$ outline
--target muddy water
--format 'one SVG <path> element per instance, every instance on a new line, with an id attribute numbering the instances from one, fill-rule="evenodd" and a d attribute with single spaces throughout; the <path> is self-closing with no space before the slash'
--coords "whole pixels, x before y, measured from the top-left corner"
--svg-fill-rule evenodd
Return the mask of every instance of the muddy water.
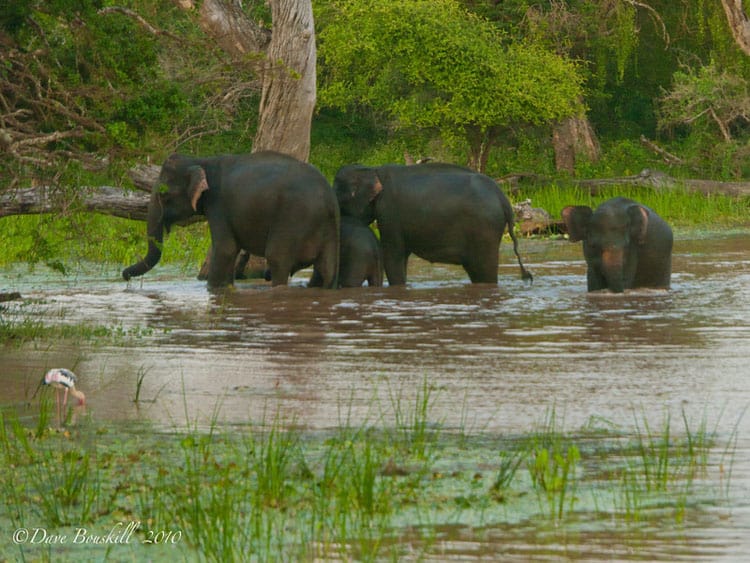
<path id="1" fill-rule="evenodd" d="M 241 283 L 230 296 L 212 296 L 188 274 L 158 268 L 143 280 L 128 284 L 118 281 L 115 269 L 58 280 L 18 270 L 0 275 L 0 287 L 19 290 L 34 303 L 9 304 L 3 314 L 13 318 L 44 318 L 46 322 L 107 326 L 124 335 L 111 345 L 46 342 L 2 347 L 3 404 L 28 402 L 41 375 L 51 366 L 75 369 L 96 420 L 148 420 L 167 428 L 218 421 L 241 424 L 260 422 L 277 412 L 306 429 L 336 427 L 344 421 L 392 424 L 396 395 L 407 406 L 427 382 L 434 387 L 431 419 L 470 432 L 511 434 L 529 431 L 541 422 L 552 407 L 566 428 L 602 425 L 629 429 L 645 417 L 659 429 L 667 412 L 678 422 L 683 411 L 696 426 L 703 417 L 725 437 L 738 425 L 738 446 L 732 475 L 736 504 L 729 515 L 694 532 L 704 540 L 683 556 L 698 558 L 709 545 L 711 558 L 741 559 L 750 547 L 750 414 L 741 416 L 750 404 L 750 236 L 737 235 L 676 241 L 672 291 L 632 291 L 623 295 L 587 294 L 580 246 L 562 242 L 523 241 L 523 251 L 537 281 L 525 287 L 507 247 L 501 248 L 501 274 L 498 286 L 469 286 L 462 269 L 412 261 L 408 287 L 330 291 L 306 289 L 301 275 L 290 288 L 272 289 L 259 283 Z M 657 540 L 654 553 L 669 554 L 669 534 Z M 139 375 L 144 377 L 138 405 L 133 402 Z"/>

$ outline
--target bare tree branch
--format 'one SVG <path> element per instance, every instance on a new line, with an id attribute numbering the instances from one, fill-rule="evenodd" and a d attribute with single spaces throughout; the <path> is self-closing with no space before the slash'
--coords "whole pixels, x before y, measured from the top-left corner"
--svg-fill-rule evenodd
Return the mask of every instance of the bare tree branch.
<path id="1" fill-rule="evenodd" d="M 134 20 L 144 29 L 151 34 L 155 36 L 163 35 L 181 42 L 180 38 L 169 32 L 157 28 L 152 25 L 145 19 L 137 13 L 127 8 L 116 6 L 107 7 L 101 8 L 97 13 L 101 15 L 116 13 L 122 14 Z"/>

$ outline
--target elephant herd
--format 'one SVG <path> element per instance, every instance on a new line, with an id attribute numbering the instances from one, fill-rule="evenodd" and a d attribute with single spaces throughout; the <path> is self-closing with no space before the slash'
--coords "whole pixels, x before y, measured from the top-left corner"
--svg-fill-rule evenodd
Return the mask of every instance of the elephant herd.
<path id="1" fill-rule="evenodd" d="M 236 259 L 241 250 L 266 258 L 269 278 L 273 285 L 285 285 L 294 272 L 312 265 L 313 272 L 309 285 L 327 288 L 383 285 L 383 270 L 391 286 L 406 283 L 408 258 L 413 254 L 429 261 L 461 265 L 473 283 L 497 283 L 498 247 L 507 228 L 523 279 L 533 279 L 521 261 L 514 229 L 514 213 L 509 200 L 492 179 L 462 166 L 440 163 L 378 166 L 347 165 L 338 170 L 332 188 L 327 180 L 314 166 L 274 151 L 199 158 L 173 154 L 164 163 L 150 199 L 147 218 L 148 252 L 144 258 L 121 272 L 125 280 L 146 273 L 160 261 L 164 233 L 198 213 L 206 217 L 212 238 L 207 284 L 211 291 L 233 284 Z M 601 204 L 596 210 L 582 206 L 567 206 L 562 213 L 572 242 L 583 241 L 589 291 L 605 289 L 618 292 L 637 287 L 666 288 L 670 286 L 672 238 L 671 228 L 652 210 L 629 199 L 618 197 Z M 376 220 L 381 240 L 369 228 Z"/>

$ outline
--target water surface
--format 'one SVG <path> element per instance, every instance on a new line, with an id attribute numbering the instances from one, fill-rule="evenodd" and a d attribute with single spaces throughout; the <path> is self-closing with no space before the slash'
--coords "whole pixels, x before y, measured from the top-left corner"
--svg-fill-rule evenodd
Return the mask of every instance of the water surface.
<path id="1" fill-rule="evenodd" d="M 407 287 L 328 291 L 303 288 L 306 273 L 295 277 L 291 287 L 272 289 L 261 282 L 242 282 L 227 296 L 212 295 L 190 275 L 159 266 L 144 278 L 125 284 L 114 267 L 65 277 L 19 268 L 0 274 L 0 289 L 21 291 L 26 301 L 5 304 L 2 313 L 7 319 L 43 319 L 45 323 L 104 325 L 120 335 L 110 344 L 37 341 L 21 346 L 2 344 L 3 405 L 14 404 L 33 412 L 31 397 L 44 371 L 51 367 L 74 368 L 87 395 L 90 415 L 100 421 L 148 420 L 163 428 L 183 428 L 188 424 L 253 424 L 278 411 L 303 429 L 320 430 L 350 423 L 393 424 L 394 395 L 410 401 L 427 381 L 434 389 L 431 417 L 447 428 L 503 437 L 530 431 L 553 409 L 567 428 L 602 425 L 626 429 L 647 418 L 658 428 L 667 414 L 680 421 L 683 411 L 691 421 L 707 420 L 725 438 L 737 427 L 739 437 L 732 476 L 735 502 L 731 509 L 679 533 L 690 539 L 673 552 L 673 529 L 645 534 L 646 558 L 741 559 L 750 547 L 750 416 L 741 416 L 750 403 L 750 236 L 740 235 L 675 241 L 672 291 L 635 290 L 624 294 L 587 293 L 580 245 L 563 242 L 522 241 L 526 261 L 536 278 L 533 286 L 524 285 L 507 246 L 503 244 L 498 286 L 470 285 L 462 269 L 412 260 Z M 484 542 L 458 536 L 447 552 L 482 557 L 503 555 L 507 558 L 542 557 L 533 533 L 514 528 L 488 531 Z M 630 558 L 609 533 L 589 533 L 579 545 L 565 545 L 565 554 L 584 559 Z M 141 376 L 140 402 L 132 402 Z M 560 557 L 559 546 L 551 546 L 550 558 Z"/>

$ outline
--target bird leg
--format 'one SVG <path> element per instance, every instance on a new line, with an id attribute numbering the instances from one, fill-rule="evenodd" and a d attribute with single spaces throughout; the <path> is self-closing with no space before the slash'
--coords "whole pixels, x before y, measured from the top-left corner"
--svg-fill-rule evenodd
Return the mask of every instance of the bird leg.
<path id="1" fill-rule="evenodd" d="M 62 423 L 61 422 L 61 414 L 60 395 L 60 391 L 61 390 L 57 389 L 55 390 L 56 402 L 57 426 L 60 427 Z"/>

